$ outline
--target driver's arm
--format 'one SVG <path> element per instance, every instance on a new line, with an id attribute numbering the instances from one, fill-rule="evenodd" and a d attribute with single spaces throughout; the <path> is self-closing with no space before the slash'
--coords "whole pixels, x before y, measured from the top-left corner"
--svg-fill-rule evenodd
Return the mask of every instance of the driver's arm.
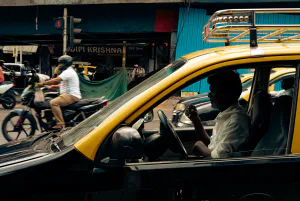
<path id="1" fill-rule="evenodd" d="M 190 105 L 188 108 L 189 115 L 187 116 L 190 118 L 194 125 L 196 133 L 196 139 L 202 141 L 206 146 L 207 147 L 210 143 L 210 138 L 208 134 L 206 132 L 201 122 L 199 115 L 198 115 L 196 107 L 194 105 Z"/>

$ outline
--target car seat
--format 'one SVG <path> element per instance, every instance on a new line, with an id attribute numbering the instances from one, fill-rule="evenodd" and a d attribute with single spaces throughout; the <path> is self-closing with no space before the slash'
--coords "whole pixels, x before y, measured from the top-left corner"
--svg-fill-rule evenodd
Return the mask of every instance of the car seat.
<path id="1" fill-rule="evenodd" d="M 270 96 L 267 91 L 258 91 L 254 97 L 252 106 L 249 112 L 249 113 L 251 120 L 251 127 L 250 134 L 246 148 L 248 151 L 248 155 L 251 155 L 252 150 L 254 150 L 254 149 L 263 136 L 267 131 L 269 127 L 272 104 Z"/>
<path id="2" fill-rule="evenodd" d="M 272 155 L 279 155 L 285 153 L 287 144 L 289 128 L 291 110 L 292 102 L 292 96 L 283 95 L 283 96 L 278 97 L 272 109 L 270 124 L 269 128 L 267 132 L 259 142 L 256 147 L 251 156 Z"/>

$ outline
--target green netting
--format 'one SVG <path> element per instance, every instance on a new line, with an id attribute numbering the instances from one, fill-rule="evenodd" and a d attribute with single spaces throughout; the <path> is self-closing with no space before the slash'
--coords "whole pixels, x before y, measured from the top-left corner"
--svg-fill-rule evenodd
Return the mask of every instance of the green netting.
<path id="1" fill-rule="evenodd" d="M 115 99 L 125 93 L 127 90 L 128 81 L 127 72 L 126 68 L 121 68 L 123 69 L 114 75 L 104 80 L 100 81 L 90 81 L 86 80 L 81 76 L 79 74 L 80 83 L 80 87 L 82 98 L 99 98 L 103 96 L 110 101 L 111 101 Z"/>

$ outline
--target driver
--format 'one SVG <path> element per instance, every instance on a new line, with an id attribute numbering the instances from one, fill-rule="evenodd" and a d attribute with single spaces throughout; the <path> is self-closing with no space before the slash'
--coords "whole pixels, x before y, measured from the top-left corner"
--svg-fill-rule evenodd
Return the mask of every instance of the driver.
<path id="1" fill-rule="evenodd" d="M 223 72 L 217 73 L 209 77 L 207 81 L 210 85 L 210 91 L 209 96 L 213 108 L 219 109 L 221 111 L 216 118 L 216 124 L 213 130 L 213 133 L 211 137 L 207 134 L 202 124 L 199 116 L 195 107 L 192 105 L 188 107 L 189 117 L 195 126 L 197 141 L 193 147 L 193 151 L 195 155 L 199 156 L 217 158 L 225 158 L 234 156 L 234 152 L 238 152 L 242 149 L 242 145 L 246 143 L 250 132 L 250 118 L 243 108 L 239 105 L 238 100 L 242 91 L 241 81 L 238 73 L 231 71 L 227 71 Z"/>
<path id="2" fill-rule="evenodd" d="M 39 86 L 50 85 L 49 89 L 53 89 L 58 88 L 60 89 L 60 96 L 50 101 L 50 105 L 54 116 L 57 122 L 57 126 L 53 127 L 59 129 L 64 127 L 65 125 L 64 119 L 62 113 L 61 108 L 74 103 L 80 100 L 81 96 L 79 84 L 79 79 L 76 72 L 75 71 L 72 66 L 72 57 L 71 57 L 67 55 L 63 55 L 65 56 L 61 56 L 58 60 L 59 65 L 60 63 L 60 68 L 59 70 L 63 72 L 59 75 L 59 76 L 48 81 L 38 83 Z M 57 85 L 52 85 L 55 84 Z"/>

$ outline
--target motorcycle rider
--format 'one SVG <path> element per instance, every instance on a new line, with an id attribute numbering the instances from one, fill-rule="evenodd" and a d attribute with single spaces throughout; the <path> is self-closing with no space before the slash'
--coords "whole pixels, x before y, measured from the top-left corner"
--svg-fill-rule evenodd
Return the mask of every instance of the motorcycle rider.
<path id="1" fill-rule="evenodd" d="M 47 88 L 52 89 L 60 89 L 60 96 L 50 101 L 50 104 L 52 111 L 57 123 L 58 124 L 52 128 L 59 129 L 64 128 L 65 126 L 65 122 L 62 113 L 61 108 L 74 103 L 80 100 L 81 96 L 79 84 L 79 79 L 76 72 L 75 71 L 72 66 L 72 61 L 73 61 L 72 57 L 67 55 L 62 55 L 58 60 L 59 65 L 60 63 L 60 67 L 59 69 L 62 73 L 58 75 L 59 76 L 48 81 L 38 83 L 39 86 L 50 85 L 52 85 Z"/>

